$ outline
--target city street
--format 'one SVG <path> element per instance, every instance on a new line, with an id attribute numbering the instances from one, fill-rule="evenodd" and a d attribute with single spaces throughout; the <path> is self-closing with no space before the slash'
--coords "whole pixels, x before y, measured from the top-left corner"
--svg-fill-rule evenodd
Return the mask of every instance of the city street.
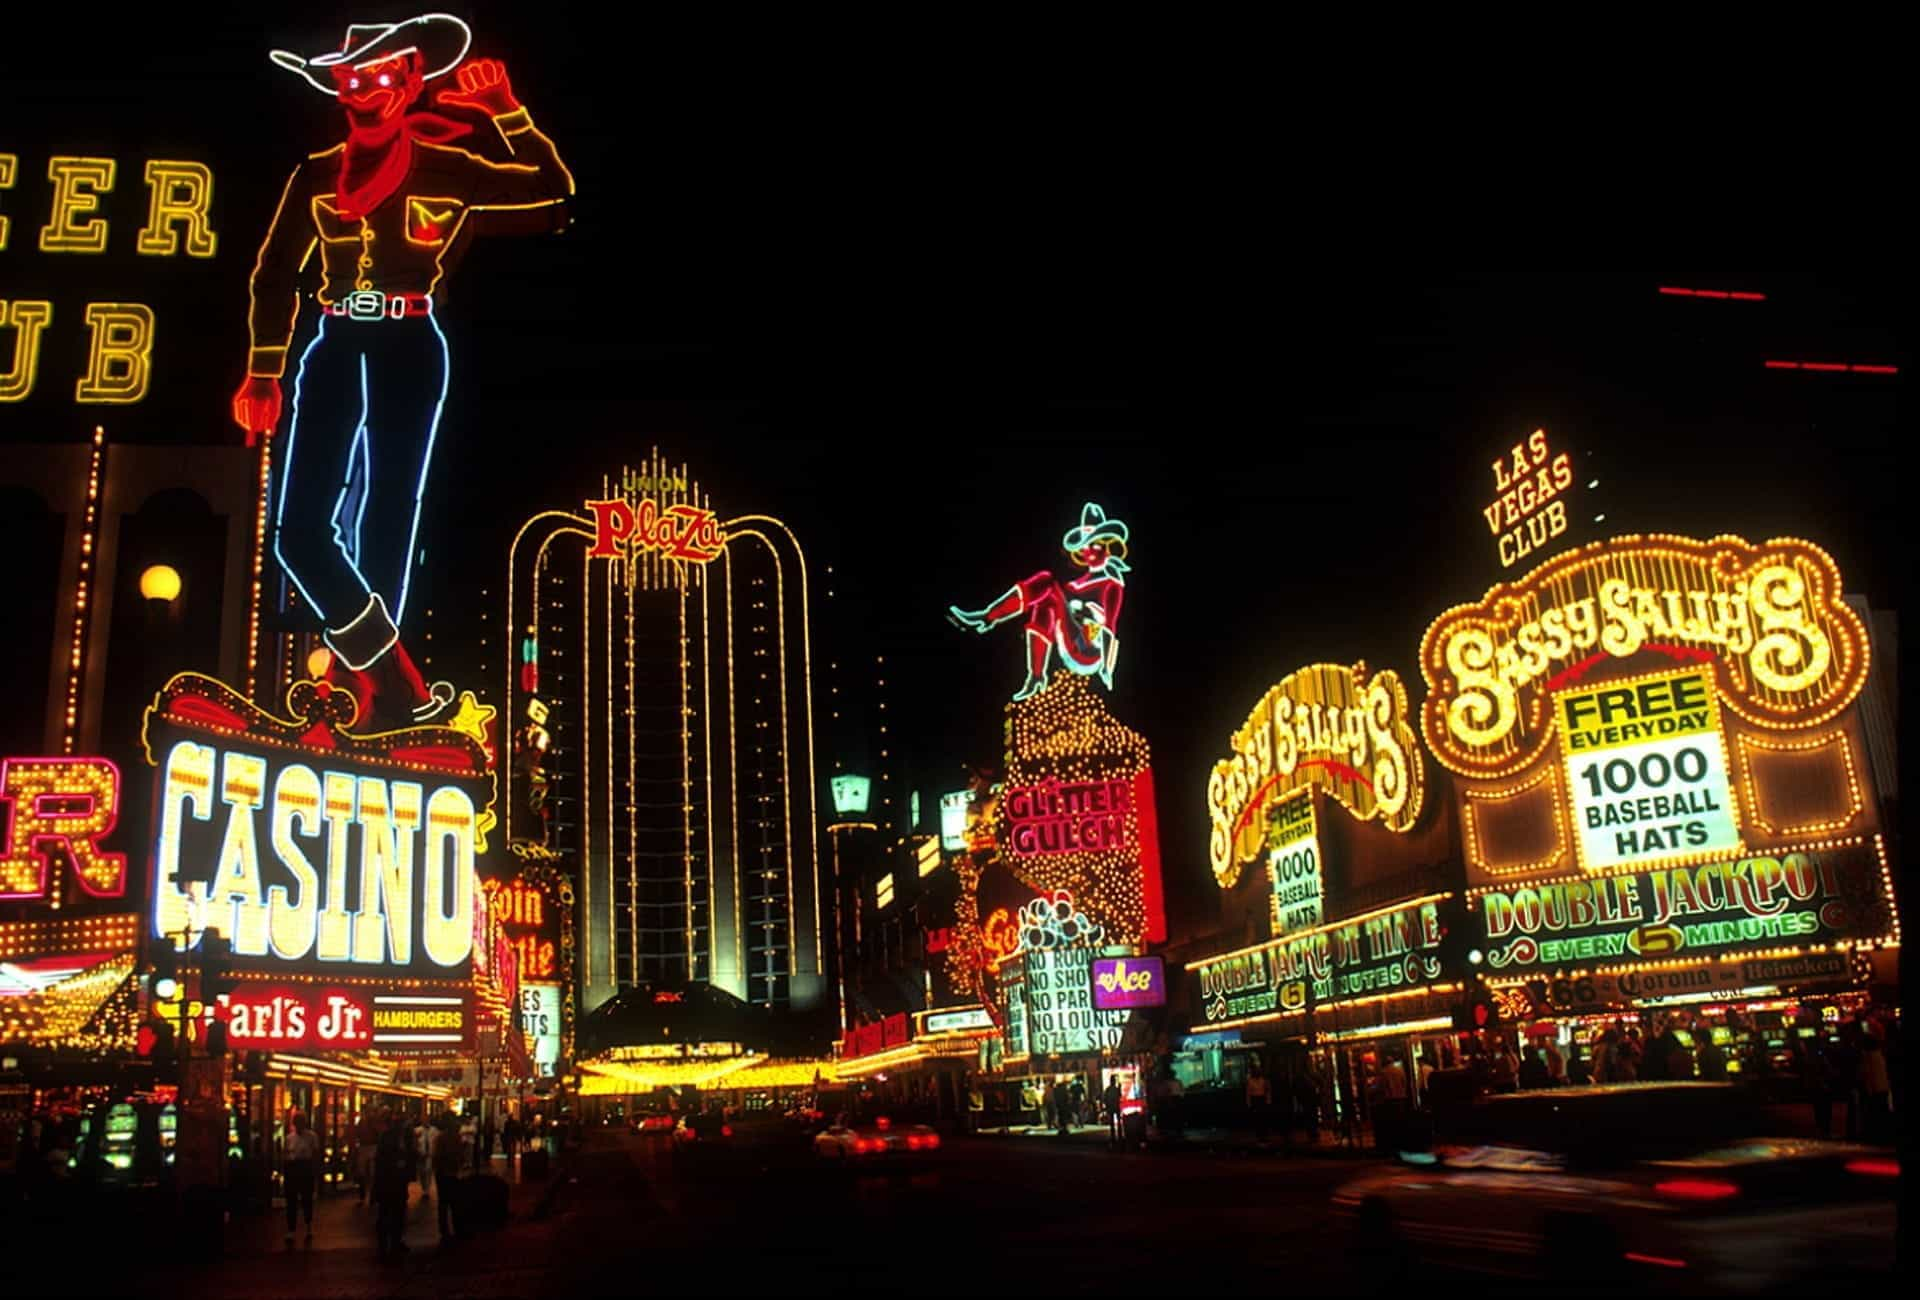
<path id="1" fill-rule="evenodd" d="M 1231 1259 L 1236 1276 L 1284 1278 L 1294 1287 L 1340 1286 L 1346 1257 L 1327 1237 L 1329 1191 L 1370 1162 L 1355 1158 L 1296 1158 L 1198 1153 L 1117 1155 L 1090 1144 L 1033 1137 L 961 1139 L 946 1144 L 935 1171 L 902 1180 L 839 1177 L 807 1160 L 783 1160 L 705 1180 L 676 1177 L 666 1139 L 600 1133 L 570 1161 L 571 1174 L 545 1218 L 535 1216 L 536 1187 L 516 1191 L 513 1219 L 504 1230 L 439 1249 L 431 1201 L 410 1205 L 407 1259 L 384 1265 L 373 1255 L 371 1211 L 339 1193 L 322 1201 L 313 1244 L 283 1242 L 280 1214 L 230 1224 L 226 1258 L 214 1266 L 155 1269 L 153 1255 L 118 1252 L 38 1277 L 32 1290 L 68 1294 L 128 1291 L 201 1297 L 502 1296 L 609 1294 L 898 1294 L 903 1286 L 930 1295 L 975 1294 L 983 1287 L 1058 1294 L 1117 1294 L 1177 1286 L 1211 1260 Z"/>

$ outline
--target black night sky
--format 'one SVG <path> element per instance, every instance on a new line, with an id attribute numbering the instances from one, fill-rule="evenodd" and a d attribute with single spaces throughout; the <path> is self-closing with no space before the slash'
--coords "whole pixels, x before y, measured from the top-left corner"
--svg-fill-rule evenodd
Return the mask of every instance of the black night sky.
<path id="1" fill-rule="evenodd" d="M 720 33 L 690 38 L 643 17 L 524 5 L 498 14 L 452 5 L 474 22 L 475 54 L 497 58 L 578 179 L 567 233 L 475 242 L 442 307 L 455 365 L 427 525 L 435 607 L 453 609 L 499 579 L 512 530 L 537 507 L 568 506 L 651 445 L 690 465 L 723 512 L 780 515 L 856 598 L 910 744 L 923 799 L 954 785 L 959 763 L 997 761 L 1002 702 L 1020 680 L 1018 636 L 972 637 L 944 622 L 948 603 L 978 605 L 1058 558 L 1057 541 L 1089 499 L 1128 522 L 1133 536 L 1116 709 L 1153 742 L 1175 926 L 1209 905 L 1204 788 L 1207 770 L 1263 687 L 1298 664 L 1363 659 L 1419 680 L 1414 656 L 1428 620 L 1493 583 L 1500 571 L 1480 510 L 1495 496 L 1490 462 L 1537 426 L 1580 455 L 1573 540 L 1637 530 L 1808 537 L 1832 550 L 1852 589 L 1894 606 L 1902 568 L 1899 392 L 1909 360 L 1895 331 L 1896 289 L 1885 276 L 1665 270 L 1647 274 L 1463 274 L 1366 269 L 1271 236 L 1243 246 L 1194 212 L 1161 229 L 1139 175 L 1089 141 L 1103 125 L 1082 107 L 1030 117 L 1005 99 L 901 121 L 903 64 L 858 83 L 835 74 L 770 81 Z M 77 440 L 99 420 L 116 441 L 237 441 L 225 407 L 245 363 L 246 276 L 284 177 L 300 157 L 339 138 L 334 105 L 266 58 L 274 46 L 316 53 L 337 45 L 345 21 L 401 13 L 308 6 L 290 18 L 258 5 L 95 31 L 84 77 L 64 62 L 0 79 L 0 152 L 19 156 L 19 181 L 0 200 L 14 228 L 0 259 L 0 297 L 54 301 L 38 392 L 0 414 L 5 442 Z M 85 302 L 147 301 L 159 319 L 153 395 L 134 409 L 79 408 L 69 400 L 85 347 Z M 216 258 L 136 258 L 147 157 L 195 158 L 215 170 Z M 54 153 L 114 156 L 108 253 L 87 259 L 38 252 Z M 1767 370 L 1767 359 L 1900 365 L 1901 375 Z M 1760 291 L 1765 301 L 1672 297 L 1660 285 Z"/>

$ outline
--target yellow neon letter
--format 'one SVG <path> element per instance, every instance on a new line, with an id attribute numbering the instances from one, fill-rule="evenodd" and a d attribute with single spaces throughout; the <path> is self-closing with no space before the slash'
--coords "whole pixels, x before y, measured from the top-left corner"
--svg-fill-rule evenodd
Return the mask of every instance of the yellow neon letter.
<path id="1" fill-rule="evenodd" d="M 69 252 L 100 253 L 106 249 L 109 223 L 104 219 L 78 219 L 98 210 L 100 194 L 111 191 L 114 185 L 115 163 L 112 158 L 56 157 L 49 158 L 48 175 L 54 186 L 54 196 L 48 224 L 39 232 L 39 249 L 44 252 Z"/>
<path id="2" fill-rule="evenodd" d="M 475 812 L 471 799 L 457 787 L 447 786 L 436 790 L 428 800 L 421 909 L 423 946 L 429 958 L 441 967 L 453 967 L 471 957 L 475 880 Z M 443 911 L 441 905 L 447 894 L 448 872 L 452 873 L 451 907 Z M 450 860 L 442 841 L 450 841 Z"/>
<path id="3" fill-rule="evenodd" d="M 150 307 L 135 303 L 90 303 L 84 316 L 92 330 L 87 375 L 76 383 L 75 401 L 82 404 L 130 404 L 143 400 L 149 387 L 154 318 Z"/>
<path id="4" fill-rule="evenodd" d="M 401 966 L 411 963 L 414 859 L 414 833 L 418 828 L 422 788 L 416 783 L 394 782 L 390 802 L 387 783 L 376 778 L 361 778 L 358 783 L 362 849 L 361 866 L 361 905 L 354 921 L 353 948 L 355 962 L 377 964 L 388 961 Z"/>
<path id="5" fill-rule="evenodd" d="M 290 961 L 304 959 L 313 947 L 317 935 L 319 876 L 301 847 L 293 840 L 294 824 L 298 821 L 301 835 L 316 836 L 320 827 L 321 783 L 311 768 L 297 764 L 284 768 L 276 780 L 271 819 L 271 835 L 274 852 L 296 883 L 294 894 L 278 884 L 268 889 L 269 937 L 275 957 Z"/>
<path id="6" fill-rule="evenodd" d="M 351 775 L 330 772 L 324 775 L 324 812 L 328 834 L 325 902 L 319 918 L 316 955 L 321 961 L 344 962 L 352 959 L 350 915 L 345 908 L 348 830 L 355 818 L 354 779 Z"/>
<path id="7" fill-rule="evenodd" d="M 216 752 L 213 748 L 182 740 L 171 749 L 166 762 L 155 876 L 154 937 L 165 938 L 190 927 L 205 899 L 205 885 L 193 880 L 184 891 L 177 884 L 181 858 L 182 812 L 188 809 L 196 820 L 209 821 Z"/>
<path id="8" fill-rule="evenodd" d="M 148 220 L 137 237 L 136 248 L 140 254 L 165 256 L 177 254 L 180 234 L 175 228 L 176 223 L 186 224 L 186 246 L 189 256 L 203 258 L 214 256 L 218 238 L 207 219 L 212 193 L 212 171 L 198 162 L 150 159 L 146 162 L 145 175 L 150 194 Z"/>
<path id="9" fill-rule="evenodd" d="M 0 326 L 12 325 L 16 330 L 13 360 L 8 370 L 0 373 L 0 401 L 20 401 L 30 395 L 35 383 L 40 349 L 41 333 L 52 316 L 52 304 L 47 301 L 15 301 L 10 305 L 0 299 Z M 0 232 L 4 231 L 4 222 L 0 220 Z M 4 240 L 0 238 L 0 247 L 4 247 Z"/>
<path id="10" fill-rule="evenodd" d="M 0 189 L 9 189 L 13 187 L 17 176 L 17 156 L 10 154 L 0 154 Z M 9 234 L 10 224 L 5 215 L 0 215 L 0 252 L 6 248 Z"/>
<path id="11" fill-rule="evenodd" d="M 222 799 L 230 808 L 210 897 L 209 926 L 225 931 L 236 954 L 255 956 L 267 954 L 267 907 L 263 900 L 254 812 L 263 805 L 266 765 L 264 758 L 238 753 L 228 753 L 223 764 Z"/>

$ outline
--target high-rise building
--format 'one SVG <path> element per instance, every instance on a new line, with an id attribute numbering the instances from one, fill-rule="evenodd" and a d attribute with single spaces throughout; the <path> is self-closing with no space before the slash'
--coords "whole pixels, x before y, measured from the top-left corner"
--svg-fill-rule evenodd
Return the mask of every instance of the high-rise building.
<path id="1" fill-rule="evenodd" d="M 635 985 L 706 982 L 756 1006 L 805 1012 L 827 1008 L 835 993 L 822 971 L 823 890 L 818 851 L 819 812 L 810 609 L 816 597 L 800 543 L 780 520 L 755 513 L 722 520 L 685 466 L 669 465 L 656 451 L 640 466 L 606 478 L 585 512 L 547 511 L 530 518 L 513 543 L 507 595 L 511 634 L 507 714 L 514 747 L 506 789 L 510 840 L 543 845 L 575 876 L 579 915 L 576 979 L 583 1013 Z"/>

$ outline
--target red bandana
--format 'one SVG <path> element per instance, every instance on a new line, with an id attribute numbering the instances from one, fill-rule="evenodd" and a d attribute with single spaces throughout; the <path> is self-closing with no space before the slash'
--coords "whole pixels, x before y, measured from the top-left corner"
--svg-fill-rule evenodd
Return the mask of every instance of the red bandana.
<path id="1" fill-rule="evenodd" d="M 350 137 L 343 152 L 336 192 L 336 207 L 345 218 L 356 221 L 371 213 L 396 191 L 410 169 L 413 140 L 419 139 L 438 144 L 469 134 L 471 126 L 431 113 L 407 114 L 393 133 L 380 143 L 356 146 L 356 138 Z M 359 184 L 349 187 L 349 172 L 367 172 Z"/>

